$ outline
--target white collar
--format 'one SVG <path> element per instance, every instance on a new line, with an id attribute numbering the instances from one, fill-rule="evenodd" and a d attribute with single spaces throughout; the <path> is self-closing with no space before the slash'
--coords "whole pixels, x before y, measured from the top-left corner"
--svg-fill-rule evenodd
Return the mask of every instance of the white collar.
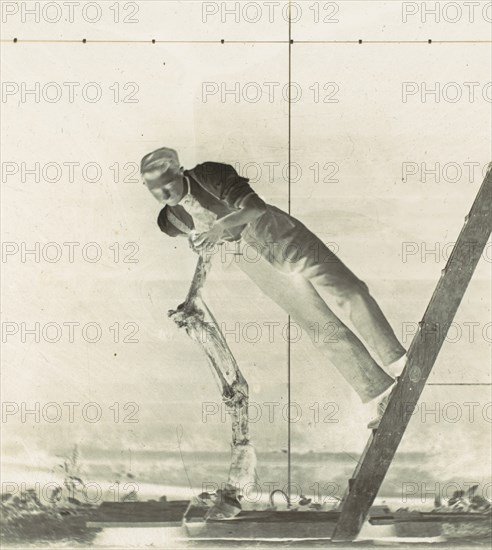
<path id="1" fill-rule="evenodd" d="M 181 204 L 187 197 L 191 196 L 190 179 L 185 175 L 183 176 L 186 181 L 187 191 L 183 196 L 181 200 L 180 200 L 178 204 Z"/>

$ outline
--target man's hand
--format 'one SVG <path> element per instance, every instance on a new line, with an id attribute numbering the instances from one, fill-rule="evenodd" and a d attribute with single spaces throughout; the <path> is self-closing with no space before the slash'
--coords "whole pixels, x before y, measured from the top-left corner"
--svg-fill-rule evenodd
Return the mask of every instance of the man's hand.
<path id="1" fill-rule="evenodd" d="M 224 231 L 222 227 L 219 223 L 214 223 L 211 228 L 207 231 L 198 235 L 192 242 L 194 247 L 197 249 L 206 249 L 215 245 L 220 241 L 223 235 Z"/>

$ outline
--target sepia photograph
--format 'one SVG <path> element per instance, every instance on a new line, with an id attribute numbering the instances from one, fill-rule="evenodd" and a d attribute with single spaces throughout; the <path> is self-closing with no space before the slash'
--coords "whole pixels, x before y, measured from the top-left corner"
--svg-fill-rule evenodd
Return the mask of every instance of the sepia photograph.
<path id="1" fill-rule="evenodd" d="M 484 549 L 492 547 L 492 1 L 315 0 L 1 0 L 1 297 L 0 548 L 13 549 L 281 549 Z"/>

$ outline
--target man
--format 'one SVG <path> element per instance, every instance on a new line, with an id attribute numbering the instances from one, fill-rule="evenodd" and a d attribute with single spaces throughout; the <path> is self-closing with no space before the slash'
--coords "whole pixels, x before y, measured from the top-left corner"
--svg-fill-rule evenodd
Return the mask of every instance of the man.
<path id="1" fill-rule="evenodd" d="M 395 384 L 395 377 L 400 375 L 406 361 L 406 353 L 365 283 L 358 279 L 324 243 L 298 220 L 274 206 L 265 203 L 250 186 L 247 179 L 239 176 L 231 165 L 207 162 L 187 171 L 181 168 L 177 152 L 169 148 L 161 148 L 143 157 L 141 164 L 141 173 L 145 184 L 154 197 L 164 206 L 158 217 L 158 225 L 163 232 L 170 236 L 185 236 L 196 251 L 208 250 L 226 241 L 234 241 L 242 252 L 250 245 L 261 254 L 260 261 L 248 261 L 244 254 L 239 254 L 238 266 L 271 298 L 276 302 L 312 337 L 313 341 L 330 360 L 358 394 L 364 404 L 379 396 L 378 415 L 367 427 L 376 430 Z M 332 312 L 315 287 L 327 291 L 346 314 L 361 337 L 390 374 L 381 367 L 358 337 Z M 335 338 L 320 342 L 312 330 L 313 323 L 335 327 Z"/>

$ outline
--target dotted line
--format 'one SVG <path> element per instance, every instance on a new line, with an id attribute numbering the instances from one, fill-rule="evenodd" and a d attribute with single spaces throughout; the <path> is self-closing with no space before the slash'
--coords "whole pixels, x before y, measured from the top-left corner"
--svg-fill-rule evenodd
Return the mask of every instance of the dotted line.
<path id="1" fill-rule="evenodd" d="M 292 39 L 288 40 L 230 40 L 220 39 L 220 41 L 214 40 L 159 40 L 155 39 L 147 40 L 89 40 L 85 38 L 81 39 L 20 39 L 16 37 L 12 39 L 4 39 L 0 40 L 1 43 L 64 43 L 110 43 L 147 44 L 147 43 L 156 44 L 261 44 L 334 44 L 427 44 L 492 44 L 492 40 L 434 40 L 430 39 L 424 40 L 364 40 L 360 39 L 356 40 L 296 40 Z"/>

